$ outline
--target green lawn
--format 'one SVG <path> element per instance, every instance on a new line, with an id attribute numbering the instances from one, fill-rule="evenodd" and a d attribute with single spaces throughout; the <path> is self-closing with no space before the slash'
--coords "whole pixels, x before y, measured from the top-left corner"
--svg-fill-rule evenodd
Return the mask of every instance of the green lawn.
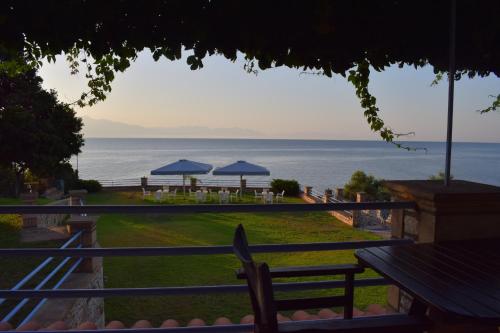
<path id="1" fill-rule="evenodd" d="M 99 244 L 104 247 L 144 246 L 231 245 L 233 232 L 239 222 L 246 227 L 250 243 L 295 243 L 379 239 L 374 234 L 352 229 L 324 212 L 307 213 L 262 213 L 139 215 L 115 214 L 103 215 L 99 218 L 97 228 Z M 233 255 L 211 256 L 141 257 L 104 258 L 105 287 L 143 287 L 231 284 L 244 283 L 235 279 L 234 270 L 240 266 Z M 251 312 L 247 294 L 225 294 L 221 295 L 161 297 L 125 297 L 107 298 L 105 304 L 106 320 L 122 320 L 129 324 L 139 319 L 148 319 L 157 325 L 164 319 L 173 318 L 183 321 L 198 317 L 210 322 L 219 316 L 227 316 L 233 320 L 239 320 L 242 316 Z M 271 266 L 296 265 L 311 265 L 355 262 L 352 251 L 288 253 L 256 255 L 256 259 L 268 262 Z M 144 202 L 138 193 L 103 192 L 87 196 L 87 204 L 139 204 Z M 371 303 L 385 303 L 386 287 L 357 288 L 355 299 L 356 306 L 362 309 Z M 327 295 L 333 291 L 306 291 L 292 295 Z M 288 198 L 286 202 L 302 202 L 298 199 Z M 243 202 L 253 202 L 253 197 L 246 197 Z M 146 204 L 154 204 L 148 200 Z M 364 275 L 374 275 L 369 272 Z"/>
<path id="2" fill-rule="evenodd" d="M 97 227 L 98 241 L 102 247 L 146 246 L 226 245 L 231 244 L 233 232 L 239 222 L 246 227 L 250 243 L 295 243 L 379 239 L 376 235 L 350 228 L 324 212 L 306 213 L 259 213 L 131 215 L 123 214 L 109 214 L 100 216 Z M 104 258 L 105 287 L 145 287 L 231 284 L 244 283 L 235 279 L 234 271 L 240 265 L 232 254 L 212 256 L 145 257 Z M 198 316 L 210 323 L 218 316 L 227 316 L 234 321 L 251 312 L 247 294 L 219 294 L 167 297 L 121 297 L 109 298 L 105 300 L 106 321 L 121 320 L 129 324 L 139 319 L 149 319 L 157 326 L 163 319 L 172 318 L 185 321 Z M 256 259 L 268 262 L 272 266 L 329 264 L 355 262 L 352 251 L 287 253 L 256 255 Z M 25 258 L 21 260 L 0 258 L 0 288 L 9 288 L 44 258 Z M 153 199 L 142 200 L 142 194 L 135 192 L 102 192 L 88 195 L 87 204 L 156 204 Z M 19 215 L 0 215 L 0 247 L 22 247 L 27 245 L 20 243 L 21 221 Z M 356 306 L 362 309 L 372 303 L 386 303 L 386 287 L 357 288 L 355 298 Z M 308 291 L 289 294 L 295 296 L 332 294 L 340 291 Z M 59 247 L 61 242 L 48 242 L 28 245 L 33 247 Z M 0 198 L 0 204 L 18 204 L 19 200 Z M 178 196 L 176 203 L 193 203 L 194 199 L 188 199 Z M 1 315 L 15 303 L 10 302 L 0 307 Z M 286 198 L 285 203 L 303 203 L 299 198 Z M 245 196 L 241 203 L 254 202 L 253 196 Z M 365 276 L 374 276 L 369 271 Z M 170 201 L 161 204 L 175 203 Z M 34 286 L 35 281 L 28 286 Z"/>
<path id="3" fill-rule="evenodd" d="M 22 199 L 10 197 L 0 197 L 0 205 L 18 205 L 23 204 L 21 200 Z M 53 200 L 45 198 L 39 197 L 36 202 L 38 205 L 42 205 L 47 204 L 53 201 Z"/>

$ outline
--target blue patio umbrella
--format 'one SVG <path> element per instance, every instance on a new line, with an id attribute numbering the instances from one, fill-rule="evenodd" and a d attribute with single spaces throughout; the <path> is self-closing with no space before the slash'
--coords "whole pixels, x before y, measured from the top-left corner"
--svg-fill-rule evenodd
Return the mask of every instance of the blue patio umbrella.
<path id="1" fill-rule="evenodd" d="M 212 170 L 213 166 L 208 164 L 192 161 L 185 159 L 180 159 L 179 161 L 169 164 L 157 169 L 151 171 L 151 175 L 183 175 L 183 193 L 185 194 L 185 175 L 203 174 L 207 174 Z"/>
<path id="2" fill-rule="evenodd" d="M 270 172 L 267 168 L 254 164 L 239 160 L 235 163 L 228 165 L 223 167 L 217 168 L 213 171 L 213 175 L 240 175 L 240 195 L 242 195 L 243 190 L 242 181 L 244 175 L 263 176 L 269 176 Z"/>

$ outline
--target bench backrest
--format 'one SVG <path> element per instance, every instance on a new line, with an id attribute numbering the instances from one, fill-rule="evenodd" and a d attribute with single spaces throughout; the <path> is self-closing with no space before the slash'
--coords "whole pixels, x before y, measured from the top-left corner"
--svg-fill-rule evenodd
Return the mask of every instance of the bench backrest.
<path id="1" fill-rule="evenodd" d="M 255 318 L 255 332 L 260 333 L 278 332 L 277 313 L 275 305 L 271 278 L 268 265 L 265 263 L 255 263 L 248 248 L 248 243 L 243 226 L 240 224 L 236 229 L 233 241 L 233 250 L 235 254 L 241 262 L 247 278 L 248 287 Z"/>

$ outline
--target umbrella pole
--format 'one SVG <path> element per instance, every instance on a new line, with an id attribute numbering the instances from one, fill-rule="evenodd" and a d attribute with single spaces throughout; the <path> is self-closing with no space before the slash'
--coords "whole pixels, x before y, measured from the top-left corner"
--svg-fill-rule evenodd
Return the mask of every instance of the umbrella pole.
<path id="1" fill-rule="evenodd" d="M 242 198 L 243 194 L 243 186 L 242 182 L 243 178 L 243 175 L 240 175 L 240 198 Z"/>
<path id="2" fill-rule="evenodd" d="M 454 89 L 455 67 L 455 52 L 456 44 L 455 40 L 456 30 L 456 0 L 451 0 L 450 27 L 450 40 L 449 61 L 448 82 L 449 86 L 448 93 L 448 105 L 447 128 L 446 155 L 445 169 L 444 186 L 450 186 L 451 170 L 451 160 L 452 138 L 453 117 L 454 97 Z"/>
<path id="3" fill-rule="evenodd" d="M 185 175 L 184 174 L 182 175 L 183 179 L 183 195 L 185 198 Z"/>

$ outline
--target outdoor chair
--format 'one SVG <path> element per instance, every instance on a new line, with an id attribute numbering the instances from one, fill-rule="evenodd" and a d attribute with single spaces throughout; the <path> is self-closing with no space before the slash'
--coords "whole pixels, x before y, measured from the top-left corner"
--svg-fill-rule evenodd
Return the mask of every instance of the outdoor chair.
<path id="1" fill-rule="evenodd" d="M 354 275 L 365 271 L 361 266 L 353 264 L 294 267 L 282 267 L 270 269 L 266 263 L 258 263 L 254 261 L 249 250 L 247 239 L 243 226 L 240 224 L 236 229 L 233 241 L 233 251 L 242 264 L 242 269 L 236 270 L 237 278 L 246 279 L 255 320 L 255 332 L 260 333 L 292 332 L 311 333 L 327 332 L 386 333 L 404 332 L 409 333 L 420 333 L 429 327 L 429 321 L 425 318 L 401 314 L 353 318 Z M 312 298 L 288 299 L 275 299 L 273 289 L 272 278 L 290 278 L 312 276 L 325 276 L 327 275 L 334 276 L 345 275 L 345 284 L 344 295 Z M 344 319 L 332 319 L 286 322 L 277 323 L 277 311 L 299 310 L 327 307 L 340 307 L 344 307 Z"/>
<path id="2" fill-rule="evenodd" d="M 267 204 L 268 203 L 272 204 L 273 202 L 273 192 L 264 192 L 263 191 L 262 196 L 263 203 Z"/>
<path id="3" fill-rule="evenodd" d="M 188 191 L 189 193 L 189 197 L 195 197 L 196 195 L 196 191 L 192 191 L 189 187 Z"/>
<path id="4" fill-rule="evenodd" d="M 254 196 L 256 203 L 258 200 L 262 200 L 263 198 L 263 197 L 262 193 L 258 193 L 257 190 L 254 190 L 254 195 L 256 196 Z"/>
<path id="5" fill-rule="evenodd" d="M 233 201 L 233 199 L 237 200 L 239 197 L 240 190 L 239 189 L 237 190 L 233 193 L 230 193 L 230 201 Z"/>
<path id="6" fill-rule="evenodd" d="M 284 189 L 281 193 L 277 193 L 276 196 L 276 203 L 281 202 L 279 201 L 283 202 L 284 198 L 285 191 Z"/>
<path id="7" fill-rule="evenodd" d="M 173 199 L 174 201 L 176 198 L 177 188 L 175 188 L 172 192 L 168 192 L 169 197 Z"/>
<path id="8" fill-rule="evenodd" d="M 143 201 L 147 197 L 152 195 L 151 191 L 147 190 L 144 188 L 142 188 Z"/>
<path id="9" fill-rule="evenodd" d="M 160 202 L 161 202 L 163 198 L 163 194 L 162 190 L 159 189 L 159 191 L 158 189 L 155 193 L 155 201 Z"/>
<path id="10" fill-rule="evenodd" d="M 229 201 L 229 192 L 227 191 L 219 191 L 219 202 L 222 203 L 228 203 Z"/>
<path id="11" fill-rule="evenodd" d="M 206 200 L 206 193 L 203 191 L 199 190 L 197 191 L 196 192 L 196 201 L 197 203 L 201 202 L 205 202 Z"/>

